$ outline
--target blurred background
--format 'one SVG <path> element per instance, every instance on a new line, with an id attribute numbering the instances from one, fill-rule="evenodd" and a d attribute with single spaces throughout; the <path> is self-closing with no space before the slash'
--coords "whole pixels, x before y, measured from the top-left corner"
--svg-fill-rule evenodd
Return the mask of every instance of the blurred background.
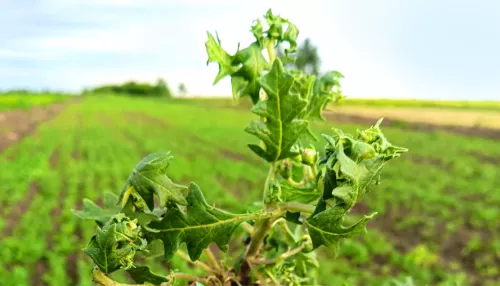
<path id="1" fill-rule="evenodd" d="M 90 198 L 102 205 L 104 191 L 119 192 L 133 167 L 148 153 L 170 151 L 175 157 L 168 175 L 176 182 L 187 184 L 194 181 L 204 190 L 208 202 L 235 212 L 252 210 L 254 201 L 259 200 L 267 168 L 246 146 L 253 138 L 242 130 L 254 116 L 249 111 L 251 103 L 248 97 L 233 101 L 230 80 L 224 79 L 214 86 L 217 64 L 208 65 L 205 47 L 207 31 L 218 34 L 225 49 L 231 54 L 254 40 L 249 27 L 269 9 L 295 23 L 300 29 L 296 67 L 317 76 L 334 69 L 345 76 L 341 83 L 345 100 L 329 105 L 323 115 L 326 120 L 313 126 L 315 133 L 328 133 L 333 126 L 354 133 L 357 128 L 367 128 L 384 116 L 383 131 L 395 145 L 407 147 L 410 151 L 386 168 L 381 185 L 355 208 L 351 216 L 377 211 L 378 215 L 369 224 L 368 233 L 345 241 L 337 258 L 326 248 L 318 252 L 320 285 L 396 285 L 394 279 L 402 281 L 411 277 L 415 285 L 500 285 L 500 125 L 500 1 L 307 1 L 210 1 L 101 0 L 73 1 L 0 1 L 0 285 L 92 285 L 90 271 L 93 263 L 81 251 L 95 230 L 94 223 L 78 220 L 70 210 L 82 207 L 82 198 Z M 153 258 L 149 263 L 156 270 L 180 269 L 187 273 L 197 271 L 178 258 L 168 264 Z M 127 275 L 118 272 L 113 278 L 123 282 L 131 281 Z"/>

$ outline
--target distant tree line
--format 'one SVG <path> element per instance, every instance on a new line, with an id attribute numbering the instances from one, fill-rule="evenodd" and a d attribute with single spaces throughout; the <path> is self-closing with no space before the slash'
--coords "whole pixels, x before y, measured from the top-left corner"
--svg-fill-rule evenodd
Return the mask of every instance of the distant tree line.
<path id="1" fill-rule="evenodd" d="M 138 82 L 132 81 L 128 81 L 122 84 L 106 85 L 99 86 L 92 89 L 86 89 L 83 94 L 89 94 L 110 93 L 126 95 L 132 96 L 151 97 L 161 97 L 172 98 L 172 93 L 169 88 L 167 84 L 163 79 L 159 78 L 154 85 L 149 83 Z"/>

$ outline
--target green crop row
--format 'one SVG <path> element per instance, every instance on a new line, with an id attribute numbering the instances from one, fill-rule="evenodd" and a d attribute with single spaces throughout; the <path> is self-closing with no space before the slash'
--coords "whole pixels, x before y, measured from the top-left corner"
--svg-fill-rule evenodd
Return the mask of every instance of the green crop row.
<path id="1" fill-rule="evenodd" d="M 36 106 L 43 106 L 61 102 L 68 100 L 69 96 L 65 95 L 45 94 L 37 94 L 33 95 L 29 94 L 15 94 L 1 95 L 0 93 L 0 111 L 10 110 L 15 109 L 29 109 Z"/>
<path id="2" fill-rule="evenodd" d="M 0 285 L 32 285 L 33 281 L 50 285 L 91 285 L 91 261 L 80 251 L 94 232 L 94 224 L 76 218 L 71 212 L 71 208 L 80 208 L 84 197 L 101 202 L 105 191 L 118 193 L 135 164 L 150 152 L 171 151 L 174 158 L 168 174 L 174 181 L 185 184 L 194 181 L 204 190 L 208 202 L 238 212 L 257 209 L 253 202 L 260 199 L 257 189 L 264 183 L 253 178 L 265 178 L 266 170 L 261 169 L 258 160 L 245 145 L 253 139 L 241 130 L 253 117 L 250 113 L 207 105 L 110 96 L 99 98 L 88 98 L 79 104 L 71 105 L 57 117 L 41 125 L 37 134 L 23 139 L 0 154 L 0 178 L 2 182 L 0 196 L 0 254 Z M 385 128 L 384 133 L 398 145 L 408 147 L 410 152 L 386 168 L 379 191 L 364 199 L 365 204 L 354 209 L 348 219 L 353 219 L 374 209 L 380 212 L 369 225 L 367 234 L 345 241 L 337 258 L 327 248 L 320 251 L 320 281 L 325 285 L 342 285 L 343 281 L 355 285 L 391 285 L 394 278 L 401 280 L 411 276 L 416 285 L 468 285 L 479 281 L 484 285 L 498 285 L 500 274 L 500 218 L 499 165 L 500 150 L 496 141 L 437 132 L 428 133 Z M 189 273 L 196 270 L 177 258 L 167 265 L 156 259 L 151 260 L 152 269 L 161 272 L 173 267 Z M 368 126 L 327 122 L 313 125 L 314 131 L 327 133 L 335 125 L 351 132 Z M 128 277 L 118 274 L 117 280 L 128 281 Z M 321 139 L 316 145 L 323 146 Z"/>

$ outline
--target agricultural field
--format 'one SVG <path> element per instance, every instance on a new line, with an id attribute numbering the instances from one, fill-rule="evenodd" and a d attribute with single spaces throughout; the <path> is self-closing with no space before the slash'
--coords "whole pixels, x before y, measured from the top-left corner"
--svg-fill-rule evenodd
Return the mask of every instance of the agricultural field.
<path id="1" fill-rule="evenodd" d="M 0 148 L 0 285 L 92 285 L 91 276 L 92 262 L 81 250 L 95 231 L 93 222 L 79 220 L 70 210 L 82 208 L 82 198 L 89 198 L 104 205 L 104 191 L 119 192 L 134 166 L 148 153 L 170 151 L 175 158 L 168 172 L 173 181 L 185 184 L 194 181 L 203 189 L 209 203 L 239 213 L 258 209 L 253 203 L 259 199 L 267 171 L 245 144 L 255 140 L 242 130 L 255 115 L 242 111 L 243 107 L 183 100 L 165 101 L 123 97 L 105 96 L 85 98 L 67 103 L 51 116 L 33 122 L 31 128 Z M 383 131 L 394 144 L 406 147 L 409 151 L 386 167 L 377 190 L 362 198 L 350 215 L 349 220 L 377 210 L 377 215 L 369 224 L 367 233 L 345 241 L 336 257 L 327 248 L 319 251 L 319 282 L 323 285 L 397 285 L 393 280 L 406 281 L 411 278 L 415 285 L 500 285 L 500 279 L 500 172 L 500 157 L 499 138 L 435 129 L 417 130 L 400 125 L 382 124 Z M 330 118 L 326 123 L 313 125 L 315 133 L 329 133 L 333 126 L 352 132 L 375 123 L 357 123 L 337 122 Z M 149 263 L 157 272 L 179 269 L 188 274 L 198 270 L 177 257 L 169 265 L 153 258 Z M 131 281 L 125 274 L 118 273 L 112 277 L 121 282 Z M 11 131 L 16 124 L 8 123 L 2 127 Z M 318 141 L 316 147 L 324 147 L 325 141 Z M 242 234 L 234 239 L 243 239 Z"/>
<path id="2" fill-rule="evenodd" d="M 0 111 L 4 111 L 8 110 L 17 109 L 27 110 L 33 107 L 50 105 L 51 104 L 64 102 L 64 101 L 68 100 L 68 96 L 64 95 L 59 95 L 47 93 L 33 94 L 23 94 L 10 93 L 8 94 L 0 94 Z"/>
<path id="3" fill-rule="evenodd" d="M 358 106 L 381 107 L 427 107 L 443 109 L 460 109 L 483 110 L 493 110 L 500 111 L 500 102 L 496 101 L 470 101 L 448 100 L 429 100 L 395 99 L 370 99 L 352 98 L 348 98 L 340 104 L 342 105 L 349 106 Z"/>

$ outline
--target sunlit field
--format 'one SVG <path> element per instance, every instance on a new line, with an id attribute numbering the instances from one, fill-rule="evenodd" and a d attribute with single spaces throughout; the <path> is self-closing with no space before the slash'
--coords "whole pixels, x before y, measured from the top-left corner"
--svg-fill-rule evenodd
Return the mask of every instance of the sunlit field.
<path id="1" fill-rule="evenodd" d="M 15 139 L 0 142 L 0 207 L 0 285 L 91 285 L 92 262 L 81 250 L 95 231 L 93 222 L 79 220 L 70 210 L 82 208 L 82 198 L 89 198 L 103 204 L 104 191 L 118 193 L 133 167 L 146 155 L 154 152 L 171 151 L 174 158 L 168 172 L 173 181 L 187 184 L 194 181 L 203 189 L 209 204 L 242 213 L 258 208 L 253 203 L 261 198 L 260 190 L 267 171 L 246 145 L 254 139 L 242 130 L 254 116 L 242 105 L 216 104 L 208 101 L 136 99 L 127 97 L 103 96 L 70 100 L 48 116 L 33 122 L 32 129 L 17 133 L 15 123 L 0 123 L 4 131 L 17 134 Z M 367 233 L 344 241 L 336 257 L 330 249 L 322 248 L 319 253 L 319 277 L 321 285 L 341 285 L 344 281 L 356 285 L 393 285 L 393 279 L 403 280 L 410 276 L 416 285 L 500 285 L 500 191 L 500 151 L 498 138 L 436 129 L 416 129 L 384 122 L 381 127 L 394 144 L 407 147 L 410 151 L 384 169 L 382 184 L 351 211 L 348 220 L 376 210 L 378 214 L 369 224 Z M 380 114 L 372 113 L 367 120 L 371 124 L 338 122 L 331 118 L 322 124 L 314 124 L 315 133 L 329 133 L 333 126 L 354 133 L 357 128 L 365 128 L 374 123 Z M 199 271 L 177 257 L 169 265 L 152 258 L 148 263 L 154 270 L 179 269 L 189 274 Z M 112 277 L 122 282 L 131 282 L 128 276 L 119 273 Z M 325 144 L 322 139 L 315 144 L 322 148 Z M 241 231 L 234 239 L 243 240 Z"/>

